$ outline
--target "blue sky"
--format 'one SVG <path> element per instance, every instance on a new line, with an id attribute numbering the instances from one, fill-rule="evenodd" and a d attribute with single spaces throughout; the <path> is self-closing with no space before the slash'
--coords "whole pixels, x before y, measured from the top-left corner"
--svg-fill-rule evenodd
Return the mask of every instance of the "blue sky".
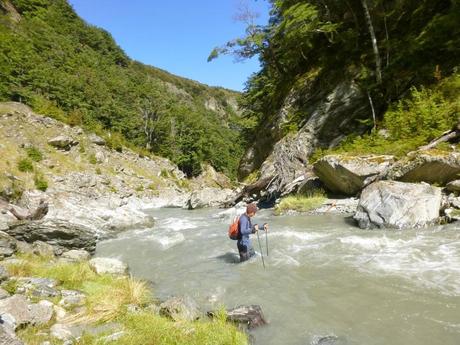
<path id="1" fill-rule="evenodd" d="M 213 47 L 222 45 L 229 40 L 244 35 L 244 25 L 234 19 L 242 0 L 130 0 L 69 0 L 78 14 L 87 22 L 109 31 L 120 46 L 131 58 L 168 71 L 174 74 L 195 80 L 213 86 L 221 86 L 236 90 L 242 90 L 249 75 L 259 69 L 258 59 L 236 63 L 232 56 L 223 56 L 209 63 L 206 60 Z M 248 5 L 260 14 L 257 22 L 264 25 L 268 19 L 268 3 L 264 0 L 245 0 Z"/>

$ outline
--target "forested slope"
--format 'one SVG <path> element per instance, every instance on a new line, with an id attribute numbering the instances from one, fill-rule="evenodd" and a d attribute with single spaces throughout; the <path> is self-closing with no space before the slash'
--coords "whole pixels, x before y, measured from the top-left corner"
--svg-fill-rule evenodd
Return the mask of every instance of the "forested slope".
<path id="1" fill-rule="evenodd" d="M 32 106 L 35 111 L 74 125 L 80 125 L 105 135 L 111 145 L 119 149 L 123 145 L 145 148 L 157 154 L 171 158 L 188 175 L 199 174 L 202 162 L 209 162 L 217 169 L 233 176 L 243 149 L 239 133 L 243 123 L 239 117 L 236 102 L 237 93 L 221 88 L 212 88 L 196 82 L 175 76 L 161 70 L 131 60 L 114 41 L 109 33 L 86 23 L 78 17 L 70 5 L 64 0 L 0 0 L 0 101 L 20 101 Z"/>

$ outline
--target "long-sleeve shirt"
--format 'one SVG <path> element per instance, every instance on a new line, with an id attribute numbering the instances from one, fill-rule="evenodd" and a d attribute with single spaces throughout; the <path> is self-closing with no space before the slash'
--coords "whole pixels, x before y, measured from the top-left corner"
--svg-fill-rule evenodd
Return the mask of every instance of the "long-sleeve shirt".
<path id="1" fill-rule="evenodd" d="M 251 222 L 251 220 L 249 216 L 245 213 L 240 216 L 239 221 L 239 235 L 238 244 L 243 244 L 243 245 L 248 247 L 248 248 L 252 247 L 251 241 L 249 235 L 255 232 L 255 229 Z"/>

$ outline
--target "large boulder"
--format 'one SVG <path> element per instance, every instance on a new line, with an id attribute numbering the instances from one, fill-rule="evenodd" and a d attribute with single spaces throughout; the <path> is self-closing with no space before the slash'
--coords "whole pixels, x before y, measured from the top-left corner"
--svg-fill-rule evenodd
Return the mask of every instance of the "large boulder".
<path id="1" fill-rule="evenodd" d="M 0 324 L 0 344 L 5 345 L 24 345 L 24 343 L 16 337 L 16 335 L 6 327 Z"/>
<path id="2" fill-rule="evenodd" d="M 88 136 L 88 139 L 94 144 L 102 146 L 106 144 L 106 141 L 104 139 L 97 135 L 93 133 Z"/>
<path id="3" fill-rule="evenodd" d="M 443 186 L 448 182 L 456 180 L 460 173 L 460 153 L 452 152 L 444 152 L 436 150 L 430 150 L 426 151 L 419 151 L 410 153 L 407 157 L 402 159 L 394 164 L 385 174 L 385 178 L 391 180 L 396 180 L 406 182 L 424 182 L 432 184 L 437 184 Z"/>
<path id="4" fill-rule="evenodd" d="M 32 320 L 32 316 L 29 308 L 29 304 L 25 296 L 21 295 L 13 295 L 13 296 L 0 300 L 0 318 L 3 320 L 6 316 L 12 320 L 11 324 L 13 329 L 15 329 L 21 326 L 29 324 Z"/>
<path id="5" fill-rule="evenodd" d="M 442 198 L 441 188 L 435 187 L 425 184 L 417 184 L 392 181 L 380 181 L 367 186 L 363 191 L 354 218 L 358 223 L 361 228 L 381 228 L 385 227 L 398 229 L 419 227 L 434 223 L 439 217 Z"/>
<path id="6" fill-rule="evenodd" d="M 8 234 L 19 240 L 28 242 L 30 243 L 39 240 L 59 248 L 66 249 L 84 249 L 90 252 L 94 252 L 96 245 L 96 234 L 89 228 L 83 225 L 69 222 L 62 219 L 44 219 L 44 220 L 25 222 L 19 222 L 10 226 L 11 227 L 7 230 Z"/>
<path id="7" fill-rule="evenodd" d="M 314 164 L 314 170 L 316 174 L 327 188 L 331 191 L 335 193 L 347 195 L 354 195 L 358 193 L 378 175 L 383 173 L 394 161 L 394 156 L 378 155 L 358 156 L 330 155 L 322 158 Z"/>
<path id="8" fill-rule="evenodd" d="M 214 207 L 219 206 L 225 203 L 233 194 L 233 190 L 229 189 L 209 188 L 203 188 L 192 193 L 187 203 L 187 209 L 194 209 L 208 207 Z"/>

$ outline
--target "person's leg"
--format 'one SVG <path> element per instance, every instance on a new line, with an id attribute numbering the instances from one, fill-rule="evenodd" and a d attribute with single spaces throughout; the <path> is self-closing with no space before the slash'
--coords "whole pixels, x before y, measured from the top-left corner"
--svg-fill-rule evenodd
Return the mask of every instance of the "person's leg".
<path id="1" fill-rule="evenodd" d="M 238 243 L 238 249 L 240 257 L 240 262 L 242 262 L 246 261 L 250 258 L 250 254 L 248 251 L 248 247 L 242 244 Z"/>

